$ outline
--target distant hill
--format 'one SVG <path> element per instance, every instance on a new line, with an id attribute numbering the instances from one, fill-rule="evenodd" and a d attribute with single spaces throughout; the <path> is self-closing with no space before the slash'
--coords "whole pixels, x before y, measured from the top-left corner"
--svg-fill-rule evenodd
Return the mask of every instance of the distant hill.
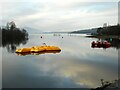
<path id="1" fill-rule="evenodd" d="M 42 31 L 38 29 L 29 27 L 24 27 L 25 30 L 30 34 L 38 34 L 42 33 Z"/>
<path id="2" fill-rule="evenodd" d="M 43 33 L 50 34 L 56 34 L 54 33 L 58 34 L 56 33 L 61 34 L 71 33 L 69 32 L 45 32 Z"/>
<path id="3" fill-rule="evenodd" d="M 81 30 L 70 32 L 72 33 L 76 33 L 79 34 L 77 33 L 84 34 L 93 34 L 97 33 L 97 28 L 93 28 L 91 29 Z"/>

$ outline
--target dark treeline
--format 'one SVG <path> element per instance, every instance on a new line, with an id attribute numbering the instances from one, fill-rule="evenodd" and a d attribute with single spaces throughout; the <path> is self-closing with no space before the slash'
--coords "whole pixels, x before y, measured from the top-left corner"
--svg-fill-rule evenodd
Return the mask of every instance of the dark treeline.
<path id="1" fill-rule="evenodd" d="M 97 34 L 100 35 L 120 35 L 120 25 L 119 24 L 117 25 L 111 26 L 101 27 L 97 29 Z"/>
<path id="2" fill-rule="evenodd" d="M 15 51 L 17 46 L 19 46 L 22 42 L 22 44 L 26 44 L 28 39 L 28 34 L 26 30 L 24 29 L 17 28 L 14 22 L 9 22 L 11 23 L 7 23 L 7 24 L 3 29 L 3 26 L 0 30 L 1 33 L 2 31 L 2 45 L 0 46 L 5 47 L 6 47 L 9 52 L 14 52 Z"/>
<path id="3" fill-rule="evenodd" d="M 4 29 L 2 29 L 2 45 L 5 46 L 6 46 L 6 44 L 14 43 L 19 44 L 19 43 L 24 41 L 24 40 L 28 39 L 28 35 L 26 31 L 23 29 L 21 32 L 19 29 L 13 30 L 15 31 L 11 31 Z"/>

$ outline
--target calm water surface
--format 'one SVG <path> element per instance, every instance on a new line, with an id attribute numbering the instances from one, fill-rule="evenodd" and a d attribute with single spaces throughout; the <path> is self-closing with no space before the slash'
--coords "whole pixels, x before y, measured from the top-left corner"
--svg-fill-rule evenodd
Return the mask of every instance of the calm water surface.
<path id="1" fill-rule="evenodd" d="M 58 88 L 86 88 L 92 88 L 97 87 L 101 85 L 100 79 L 102 79 L 110 81 L 117 79 L 118 75 L 118 50 L 115 48 L 109 48 L 105 49 L 101 48 L 91 48 L 91 42 L 94 40 L 98 40 L 94 38 L 87 38 L 82 35 L 69 35 L 65 34 L 61 36 L 54 36 L 51 34 L 45 34 L 44 33 L 43 38 L 40 38 L 41 35 L 30 35 L 27 44 L 23 45 L 22 44 L 17 47 L 18 48 L 25 47 L 29 47 L 42 45 L 42 43 L 46 43 L 48 45 L 53 45 L 58 46 L 63 50 L 59 53 L 53 54 L 54 53 L 49 53 L 36 55 L 32 55 L 20 56 L 15 53 L 8 52 L 5 46 L 2 50 L 2 60 L 3 58 L 2 65 L 2 72 L 3 78 L 2 83 L 3 88 L 53 88 L 51 87 Z"/>

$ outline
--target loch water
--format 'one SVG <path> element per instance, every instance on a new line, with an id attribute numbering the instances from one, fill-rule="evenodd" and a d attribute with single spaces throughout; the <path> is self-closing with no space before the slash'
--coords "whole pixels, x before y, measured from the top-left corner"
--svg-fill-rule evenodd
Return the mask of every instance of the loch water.
<path id="1" fill-rule="evenodd" d="M 116 46 L 118 45 L 114 45 L 109 48 L 93 48 L 91 47 L 91 43 L 92 41 L 96 41 L 99 39 L 95 38 L 88 38 L 84 36 L 86 35 L 80 34 L 66 34 L 56 35 L 56 36 L 52 34 L 31 34 L 30 36 L 29 34 L 29 39 L 25 42 L 20 43 L 16 45 L 13 43 L 4 45 L 4 47 L 1 46 L 2 52 L 2 87 L 5 88 L 94 88 L 100 86 L 101 84 L 100 80 L 103 79 L 107 81 L 112 81 L 118 78 L 118 53 L 119 47 Z M 50 45 L 57 46 L 61 48 L 61 52 L 55 53 L 43 53 L 37 54 L 19 55 L 15 53 L 16 49 L 25 47 L 40 46 L 44 44 L 42 43 L 47 43 L 45 44 Z"/>

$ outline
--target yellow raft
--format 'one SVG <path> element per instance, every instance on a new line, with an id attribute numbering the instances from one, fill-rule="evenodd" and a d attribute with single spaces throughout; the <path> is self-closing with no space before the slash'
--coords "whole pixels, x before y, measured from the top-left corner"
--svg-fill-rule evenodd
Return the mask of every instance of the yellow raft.
<path id="1" fill-rule="evenodd" d="M 59 47 L 55 46 L 33 46 L 35 47 L 27 48 L 21 48 L 16 50 L 16 53 L 24 53 L 37 52 L 35 53 L 39 52 L 52 51 L 61 51 L 61 49 Z"/>
<path id="2" fill-rule="evenodd" d="M 20 56 L 33 55 L 38 55 L 51 53 L 49 54 L 56 54 L 62 52 L 60 51 L 43 51 L 41 52 L 30 52 L 18 53 L 19 52 L 15 53 Z"/>

